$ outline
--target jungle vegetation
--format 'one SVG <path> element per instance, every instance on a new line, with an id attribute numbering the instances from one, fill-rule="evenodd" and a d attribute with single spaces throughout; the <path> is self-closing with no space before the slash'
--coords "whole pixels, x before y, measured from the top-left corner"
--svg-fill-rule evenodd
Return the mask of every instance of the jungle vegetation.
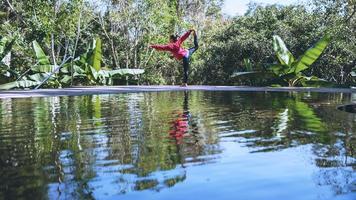
<path id="1" fill-rule="evenodd" d="M 34 87 L 65 87 L 77 85 L 156 84 L 180 84 L 182 77 L 181 63 L 176 61 L 168 54 L 156 52 L 149 48 L 149 44 L 166 43 L 170 34 L 175 33 L 182 34 L 187 30 L 192 28 L 196 29 L 200 39 L 200 50 L 193 56 L 190 72 L 190 84 L 237 85 L 246 85 L 261 86 L 277 84 L 283 86 L 305 86 L 314 80 L 313 84 L 322 82 L 338 86 L 356 86 L 356 0 L 310 0 L 302 4 L 286 6 L 278 5 L 265 5 L 250 3 L 248 11 L 242 16 L 227 16 L 222 13 L 223 0 L 194 1 L 170 0 L 76 0 L 34 0 L 30 1 L 10 0 L 0 0 L 0 84 L 2 89 Z M 290 70 L 282 70 L 283 66 L 294 67 L 289 63 L 283 63 L 277 50 L 277 42 L 290 55 L 297 61 L 312 47 L 316 47 L 323 37 L 326 44 L 311 64 L 290 76 Z M 279 78 L 277 79 L 266 76 L 234 76 L 234 74 L 253 71 L 271 72 Z M 185 47 L 192 46 L 192 41 L 186 41 Z"/>

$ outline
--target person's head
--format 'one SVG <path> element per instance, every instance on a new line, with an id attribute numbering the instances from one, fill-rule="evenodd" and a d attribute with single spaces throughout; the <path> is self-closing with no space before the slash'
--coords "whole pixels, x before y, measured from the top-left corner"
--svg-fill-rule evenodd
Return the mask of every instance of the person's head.
<path id="1" fill-rule="evenodd" d="M 178 35 L 174 34 L 173 34 L 171 35 L 170 36 L 170 42 L 176 42 L 178 39 Z"/>

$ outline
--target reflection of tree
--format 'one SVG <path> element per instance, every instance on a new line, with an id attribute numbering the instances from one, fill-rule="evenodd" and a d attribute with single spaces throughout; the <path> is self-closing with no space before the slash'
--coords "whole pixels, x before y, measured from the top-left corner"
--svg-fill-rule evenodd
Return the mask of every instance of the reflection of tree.
<path id="1" fill-rule="evenodd" d="M 133 167 L 120 170 L 124 174 L 137 174 L 138 180 L 130 184 L 125 179 L 121 179 L 121 182 L 125 182 L 127 188 L 131 186 L 136 190 L 151 189 L 158 190 L 163 187 L 169 187 L 185 179 L 185 170 L 179 166 L 184 163 L 184 153 L 182 149 L 185 145 L 171 142 L 170 135 L 166 132 L 170 127 L 166 120 L 173 117 L 171 113 L 171 108 L 163 108 L 170 103 L 164 101 L 163 97 L 159 103 L 152 101 L 152 94 L 144 95 L 145 101 L 143 102 L 151 102 L 143 108 L 138 103 L 131 112 L 132 117 L 137 119 L 136 124 L 142 125 L 136 129 L 136 133 L 131 134 L 137 148 L 132 150 L 135 157 L 132 161 Z M 167 173 L 172 175 L 165 175 L 164 181 L 157 178 L 160 177 L 157 173 L 162 170 L 162 173 Z M 159 113 L 163 113 L 165 115 L 157 118 Z M 142 111 L 147 108 L 147 113 Z M 131 130 L 135 130 L 135 128 L 131 126 Z M 141 118 L 136 116 L 141 115 Z M 178 138 L 174 137 L 175 141 Z M 154 98 L 158 98 L 155 95 Z M 173 103 L 172 105 L 177 105 Z"/>
<path id="2" fill-rule="evenodd" d="M 150 189 L 159 189 L 172 186 L 185 180 L 186 174 L 181 165 L 185 158 L 180 154 L 187 151 L 189 145 L 182 144 L 182 152 L 177 151 L 177 145 L 172 143 L 167 133 L 169 129 L 168 119 L 172 119 L 172 110 L 176 110 L 181 101 L 181 94 L 164 93 L 167 97 L 173 94 L 174 98 L 163 98 L 157 101 L 161 94 L 154 93 L 136 96 L 126 94 L 114 96 L 94 96 L 41 98 L 6 101 L 1 101 L 0 130 L 0 165 L 2 173 L 0 177 L 0 198 L 11 199 L 27 196 L 32 196 L 37 199 L 56 198 L 90 198 L 95 187 L 95 180 L 101 180 L 106 174 L 101 169 L 115 168 L 116 172 L 111 172 L 117 179 L 119 191 Z M 160 174 L 165 174 L 163 179 L 158 178 Z M 177 99 L 172 104 L 171 99 Z"/>
<path id="3" fill-rule="evenodd" d="M 178 180 L 186 175 L 176 166 L 180 163 L 179 155 L 175 145 L 170 142 L 165 130 L 168 130 L 168 124 L 162 127 L 162 124 L 166 124 L 166 118 L 160 119 L 156 114 L 162 112 L 161 107 L 157 107 L 157 103 L 152 102 L 152 95 L 143 95 L 130 95 L 130 97 L 135 99 L 123 101 L 129 104 L 123 103 L 119 109 L 115 110 L 116 114 L 120 113 L 117 123 L 114 121 L 109 123 L 109 129 L 113 130 L 110 137 L 113 149 L 117 149 L 116 153 L 109 158 L 116 158 L 123 167 L 120 168 L 120 176 L 118 180 L 120 190 L 123 194 L 132 189 L 136 190 L 153 189 L 159 189 L 166 183 L 172 183 L 173 180 Z M 162 170 L 162 173 L 170 172 L 170 176 L 166 175 L 164 180 L 159 180 L 157 173 Z M 130 175 L 133 175 L 137 177 L 134 180 Z M 128 120 L 124 124 L 121 120 Z M 168 114 L 164 108 L 164 113 Z M 118 158 L 117 155 L 123 155 Z M 125 124 L 129 125 L 127 128 Z M 163 103 L 161 105 L 167 105 Z"/>
<path id="4" fill-rule="evenodd" d="M 203 121 L 195 117 L 190 111 L 189 107 L 190 101 L 188 92 L 182 93 L 153 93 L 142 95 L 136 95 L 135 101 L 131 101 L 130 105 L 126 105 L 127 100 L 123 101 L 123 110 L 116 110 L 113 113 L 113 119 L 120 113 L 119 120 L 128 119 L 124 124 L 131 124 L 126 129 L 123 123 L 113 121 L 108 124 L 108 129 L 116 131 L 111 131 L 111 142 L 112 148 L 120 147 L 122 154 L 128 150 L 130 154 L 130 159 L 125 162 L 122 161 L 113 154 L 109 159 L 116 158 L 122 166 L 119 170 L 121 174 L 117 180 L 121 192 L 125 193 L 131 190 L 139 190 L 150 189 L 159 190 L 163 188 L 174 186 L 176 183 L 184 181 L 186 177 L 184 165 L 187 159 L 189 163 L 204 162 L 212 159 L 202 157 L 204 154 L 218 153 L 211 148 L 205 148 L 206 142 L 202 140 L 206 138 L 204 135 L 209 129 L 205 126 Z M 176 137 L 172 137 L 172 127 L 176 132 L 179 127 L 169 122 L 173 122 L 178 119 L 184 121 L 184 135 L 179 143 Z M 115 109 L 115 105 L 111 105 L 111 110 Z M 183 111 L 181 106 L 183 99 Z M 119 137 L 127 139 L 115 139 Z M 217 140 L 213 141 L 215 145 Z"/>
<path id="5" fill-rule="evenodd" d="M 314 110 L 308 104 L 301 101 L 299 96 L 290 95 L 286 96 L 283 94 L 279 96 L 277 95 L 267 98 L 272 98 L 268 101 L 264 101 L 265 97 L 254 97 L 262 94 L 258 94 L 254 95 L 245 95 L 246 100 L 238 102 L 237 108 L 233 108 L 233 113 L 219 120 L 226 121 L 234 130 L 255 130 L 247 134 L 233 133 L 226 135 L 230 137 L 240 136 L 245 138 L 246 145 L 253 148 L 253 152 L 266 151 L 270 151 L 282 149 L 303 144 L 316 143 L 321 141 L 330 139 L 327 134 L 325 134 L 327 126 L 316 114 Z M 232 101 L 240 96 L 227 98 L 231 100 Z M 238 118 L 236 119 L 231 119 L 231 116 Z M 257 98 L 260 103 L 255 102 Z M 252 114 L 245 114 L 246 111 Z"/>
<path id="6" fill-rule="evenodd" d="M 218 154 L 222 151 L 219 146 L 219 137 L 233 137 L 250 148 L 252 152 L 274 151 L 305 144 L 311 145 L 315 163 L 320 170 L 315 175 L 317 184 L 333 186 L 335 193 L 346 193 L 352 182 L 352 174 L 355 169 L 355 117 L 346 113 L 334 111 L 333 101 L 341 101 L 338 96 L 328 95 L 326 101 L 333 104 L 323 104 L 324 97 L 298 95 L 285 93 L 249 93 L 165 92 L 155 93 L 43 98 L 1 101 L 0 134 L 0 199 L 16 199 L 30 195 L 37 199 L 55 198 L 64 199 L 89 199 L 95 197 L 94 192 L 106 191 L 101 184 L 109 184 L 115 188 L 109 192 L 125 193 L 134 190 L 159 190 L 174 186 L 187 178 L 186 166 L 214 162 Z M 183 136 L 180 141 L 170 135 L 170 131 L 179 129 L 174 122 L 178 119 L 183 121 Z"/>
<path id="7" fill-rule="evenodd" d="M 336 195 L 342 194 L 346 194 L 351 192 L 355 192 L 356 185 L 354 173 L 356 169 L 356 151 L 355 147 L 356 142 L 355 131 L 355 123 L 353 123 L 352 115 L 348 114 L 347 117 L 348 120 L 344 120 L 340 122 L 343 131 L 338 133 L 338 137 L 333 141 L 329 141 L 323 144 L 314 144 L 312 150 L 316 157 L 315 160 L 315 164 L 320 168 L 319 172 L 315 174 L 315 179 L 319 185 L 324 185 L 331 186 Z"/>
<path id="8" fill-rule="evenodd" d="M 17 110 L 14 117 L 9 122 L 8 130 L 12 135 L 10 140 L 0 140 L 2 147 L 0 151 L 2 156 L 1 160 L 14 160 L 8 163 L 16 167 L 6 168 L 5 164 L 1 163 L 1 170 L 6 172 L 0 178 L 3 186 L 7 187 L 5 194 L 7 195 L 5 199 L 14 199 L 31 196 L 37 199 L 47 199 L 46 189 L 49 189 L 49 195 L 53 198 L 63 198 L 70 196 L 77 198 L 82 198 L 90 196 L 90 189 L 87 183 L 90 177 L 94 176 L 87 166 L 90 165 L 90 156 L 83 153 L 80 146 L 80 129 L 85 127 L 81 125 L 81 121 L 91 117 L 80 111 L 81 104 L 86 104 L 88 101 L 79 101 L 72 98 L 63 97 L 63 98 L 54 97 L 52 98 L 38 98 L 22 100 L 16 100 L 12 102 L 12 106 Z M 2 128 L 0 138 L 9 136 Z M 87 145 L 87 141 L 81 141 Z M 20 184 L 21 187 L 13 186 Z M 3 128 L 4 123 L 0 121 Z M 51 182 L 50 186 L 45 185 Z M 16 177 L 12 175 L 16 173 Z"/>
<path id="9" fill-rule="evenodd" d="M 354 172 L 356 160 L 355 157 L 355 149 L 356 139 L 353 133 L 355 123 L 343 113 L 336 111 L 333 105 L 339 103 L 339 97 L 335 96 L 336 102 L 332 99 L 327 99 L 328 104 L 322 106 L 322 99 L 321 103 L 313 102 L 312 107 L 302 100 L 302 94 L 286 96 L 282 94 L 278 96 L 267 97 L 272 102 L 271 106 L 262 106 L 260 109 L 258 104 L 255 105 L 254 99 L 249 99 L 249 95 L 245 95 L 247 100 L 238 103 L 237 107 L 243 107 L 246 111 L 254 107 L 255 119 L 250 116 L 245 116 L 243 109 L 233 111 L 240 119 L 236 120 L 229 117 L 223 119 L 223 121 L 227 121 L 230 126 L 229 130 L 246 130 L 244 131 L 236 131 L 222 134 L 222 137 L 236 137 L 243 138 L 241 141 L 251 148 L 251 152 L 258 152 L 275 151 L 301 145 L 311 145 L 315 165 L 320 169 L 315 175 L 315 180 L 318 185 L 331 186 L 336 194 L 340 194 L 352 192 L 352 188 L 355 188 Z M 258 98 L 262 104 L 266 104 L 263 98 Z M 230 100 L 237 97 L 224 98 Z M 250 95 L 254 97 L 257 95 Z"/>

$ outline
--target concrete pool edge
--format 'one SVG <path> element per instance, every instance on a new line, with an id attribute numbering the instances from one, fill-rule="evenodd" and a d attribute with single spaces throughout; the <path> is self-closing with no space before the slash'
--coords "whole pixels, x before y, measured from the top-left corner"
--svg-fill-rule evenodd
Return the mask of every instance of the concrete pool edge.
<path id="1" fill-rule="evenodd" d="M 280 87 L 276 88 L 272 87 L 259 87 L 237 86 L 191 86 L 187 87 L 171 86 L 95 86 L 93 87 L 76 87 L 56 89 L 49 89 L 27 90 L 0 90 L 0 99 L 13 98 L 24 98 L 39 97 L 62 96 L 77 96 L 86 95 L 109 94 L 127 93 L 144 92 L 152 92 L 175 91 L 229 91 L 252 92 L 308 92 L 331 93 L 356 93 L 356 89 L 346 88 L 312 88 L 290 87 Z"/>

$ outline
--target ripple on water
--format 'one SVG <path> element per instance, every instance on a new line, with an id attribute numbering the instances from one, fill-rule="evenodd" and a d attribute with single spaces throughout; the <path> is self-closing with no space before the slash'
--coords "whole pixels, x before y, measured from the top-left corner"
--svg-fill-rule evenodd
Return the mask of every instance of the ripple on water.
<path id="1" fill-rule="evenodd" d="M 42 98 L 11 100 L 0 100 L 0 199 L 20 199 L 30 196 L 36 199 L 147 199 L 172 199 L 194 197 L 205 199 L 231 199 L 237 197 L 244 199 L 321 199 L 355 199 L 356 142 L 354 117 L 349 114 L 337 111 L 335 107 L 348 99 L 347 95 L 309 94 L 306 100 L 302 94 L 276 93 L 196 92 L 172 92 Z"/>

